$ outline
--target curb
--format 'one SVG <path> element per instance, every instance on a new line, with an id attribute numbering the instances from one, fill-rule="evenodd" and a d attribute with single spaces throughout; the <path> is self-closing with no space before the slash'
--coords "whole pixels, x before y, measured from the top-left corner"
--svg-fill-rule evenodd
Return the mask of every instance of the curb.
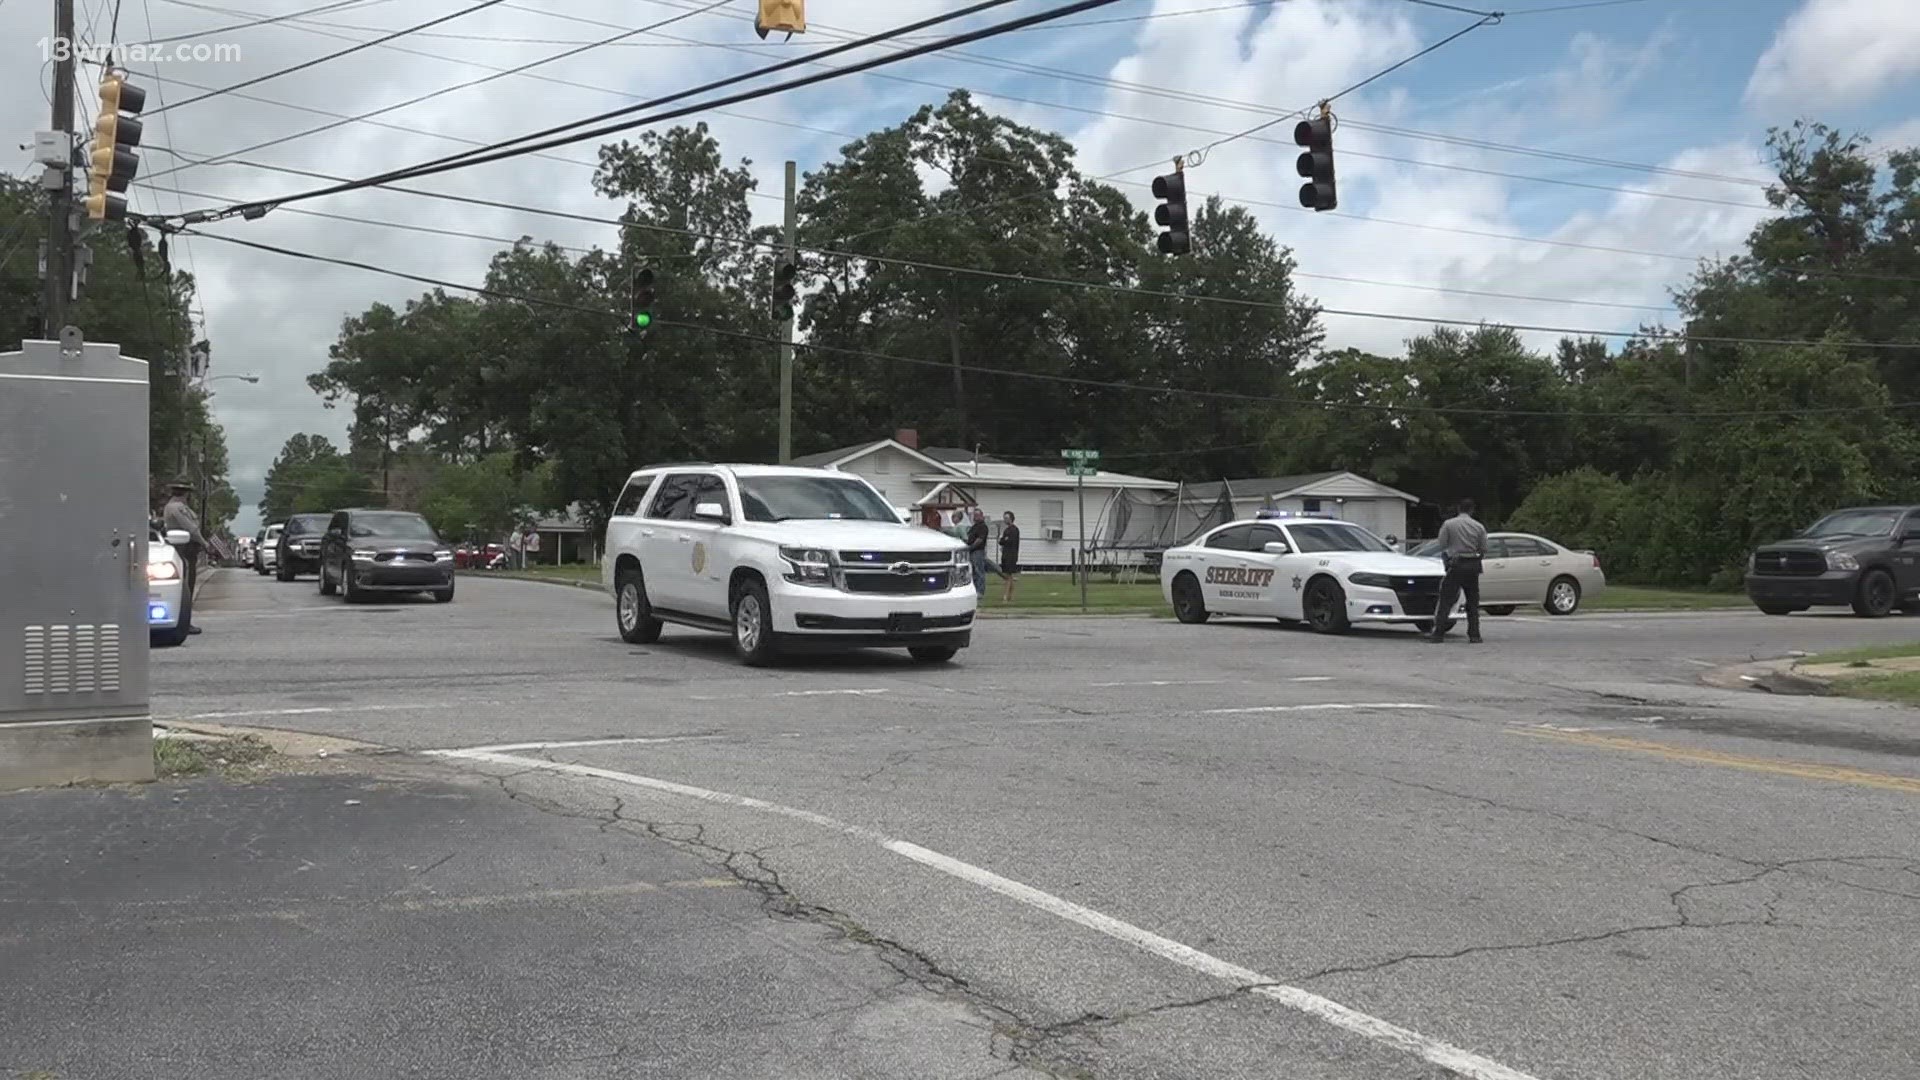
<path id="1" fill-rule="evenodd" d="M 1754 661 L 1717 668 L 1704 672 L 1699 677 L 1699 683 L 1713 688 L 1734 691 L 1757 690 L 1786 696 L 1826 696 L 1834 692 L 1831 681 L 1800 674 L 1795 670 L 1806 654 L 1800 654 L 1775 659 Z"/>

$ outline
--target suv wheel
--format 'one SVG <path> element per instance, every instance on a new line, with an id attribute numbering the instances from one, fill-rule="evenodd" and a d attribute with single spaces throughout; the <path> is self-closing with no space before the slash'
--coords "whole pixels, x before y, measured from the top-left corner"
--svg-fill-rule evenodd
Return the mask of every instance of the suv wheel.
<path id="1" fill-rule="evenodd" d="M 1862 576 L 1856 590 L 1853 609 L 1857 616 L 1869 618 L 1880 618 L 1889 614 L 1897 601 L 1897 590 L 1893 577 L 1883 569 L 1873 569 Z"/>
<path id="2" fill-rule="evenodd" d="M 751 666 L 763 666 L 772 662 L 776 653 L 772 628 L 771 611 L 765 586 L 757 579 L 748 579 L 735 589 L 731 605 L 734 647 L 741 660 Z"/>
<path id="3" fill-rule="evenodd" d="M 351 562 L 343 564 L 341 575 L 340 590 L 344 601 L 349 604 L 357 604 L 363 602 L 366 597 L 355 585 L 355 575 Z"/>
<path id="4" fill-rule="evenodd" d="M 616 620 L 621 639 L 630 644 L 652 644 L 660 638 L 663 624 L 653 616 L 641 573 L 637 570 L 623 569 L 616 575 Z"/>
<path id="5" fill-rule="evenodd" d="M 320 565 L 318 574 L 319 580 L 319 593 L 323 596 L 332 596 L 336 594 L 336 588 L 328 574 L 324 560 Z M 283 580 L 292 580 L 292 575 L 288 574 Z"/>

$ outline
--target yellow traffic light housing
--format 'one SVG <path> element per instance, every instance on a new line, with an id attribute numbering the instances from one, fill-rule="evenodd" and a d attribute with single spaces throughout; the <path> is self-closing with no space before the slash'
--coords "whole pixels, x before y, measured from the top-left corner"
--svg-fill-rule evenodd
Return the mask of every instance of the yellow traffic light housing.
<path id="1" fill-rule="evenodd" d="M 145 91 L 129 83 L 116 71 L 109 70 L 103 77 L 99 89 L 99 108 L 90 158 L 88 194 L 84 204 L 91 220 L 118 220 L 124 217 L 126 208 L 125 192 L 138 171 L 139 159 L 132 149 L 140 145 L 143 132 L 142 123 L 133 116 L 144 108 Z"/>
<path id="2" fill-rule="evenodd" d="M 772 32 L 784 32 L 789 35 L 806 32 L 805 0 L 759 0 L 755 26 L 756 32 L 763 40 Z"/>

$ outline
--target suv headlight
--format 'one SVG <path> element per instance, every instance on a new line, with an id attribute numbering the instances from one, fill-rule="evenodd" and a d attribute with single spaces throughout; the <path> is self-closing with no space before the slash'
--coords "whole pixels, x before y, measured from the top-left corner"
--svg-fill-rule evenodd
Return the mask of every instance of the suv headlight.
<path id="1" fill-rule="evenodd" d="M 1827 551 L 1825 555 L 1827 568 L 1830 570 L 1847 571 L 1859 570 L 1859 564 L 1856 558 L 1844 552 L 1836 551 Z"/>
<path id="2" fill-rule="evenodd" d="M 1391 579 L 1387 575 L 1372 573 L 1355 573 L 1348 576 L 1348 581 L 1354 585 L 1379 588 L 1391 588 Z"/>
<path id="3" fill-rule="evenodd" d="M 973 567 L 970 552 L 966 550 L 961 550 L 954 553 L 954 564 L 950 579 L 950 586 L 955 588 L 972 584 Z"/>
<path id="4" fill-rule="evenodd" d="M 817 586 L 829 586 L 833 585 L 832 554 L 825 549 L 782 546 L 780 550 L 780 557 L 788 563 L 789 568 L 784 577 L 789 581 L 797 584 Z"/>
<path id="5" fill-rule="evenodd" d="M 452 562 L 454 559 L 454 553 L 449 550 L 437 550 L 434 554 L 436 562 Z"/>
<path id="6" fill-rule="evenodd" d="M 150 581 L 167 581 L 176 579 L 180 577 L 180 570 L 177 565 L 169 561 L 147 562 L 146 569 L 146 575 Z"/>
<path id="7" fill-rule="evenodd" d="M 354 549 L 351 553 L 351 558 L 357 562 L 369 562 L 374 561 L 376 554 L 374 551 L 365 549 Z"/>

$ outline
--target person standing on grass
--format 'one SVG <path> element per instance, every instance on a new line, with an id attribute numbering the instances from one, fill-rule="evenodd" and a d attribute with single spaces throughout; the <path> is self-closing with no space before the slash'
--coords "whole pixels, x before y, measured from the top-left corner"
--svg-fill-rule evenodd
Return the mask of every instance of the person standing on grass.
<path id="1" fill-rule="evenodd" d="M 1464 594 L 1465 598 L 1469 643 L 1480 644 L 1480 579 L 1488 545 L 1487 529 L 1472 516 L 1475 506 L 1471 498 L 1462 498 L 1457 514 L 1442 524 L 1438 534 L 1445 572 L 1434 614 L 1433 629 L 1427 640 L 1436 643 L 1443 642 L 1452 625 L 1451 614 L 1454 603 Z"/>
<path id="2" fill-rule="evenodd" d="M 999 569 L 1004 582 L 1003 603 L 1010 604 L 1014 598 L 1018 567 L 1020 540 L 1020 532 L 1016 524 L 1015 514 L 1011 511 L 1003 513 L 1003 523 L 999 539 Z"/>
<path id="3" fill-rule="evenodd" d="M 967 532 L 965 538 L 972 568 L 973 580 L 977 596 L 983 598 L 986 591 L 988 527 L 983 509 L 975 507 L 972 512 L 972 523 Z"/>

